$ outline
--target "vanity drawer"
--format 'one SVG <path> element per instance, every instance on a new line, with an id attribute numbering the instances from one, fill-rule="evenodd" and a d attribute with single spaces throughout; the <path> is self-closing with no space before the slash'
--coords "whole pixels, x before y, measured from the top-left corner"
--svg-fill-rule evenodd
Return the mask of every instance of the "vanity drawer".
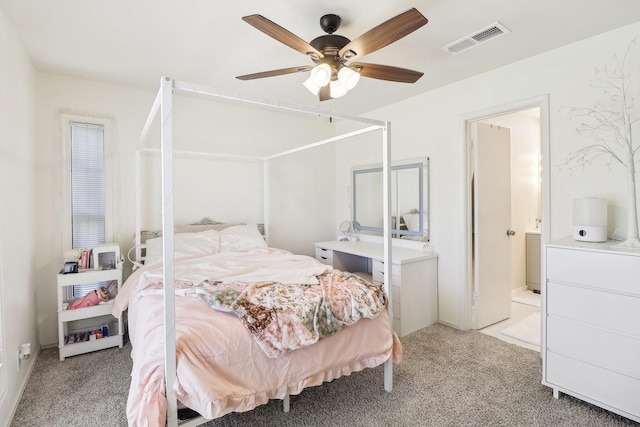
<path id="1" fill-rule="evenodd" d="M 400 302 L 398 301 L 394 301 L 393 304 L 393 318 L 399 320 L 400 318 Z"/>
<path id="2" fill-rule="evenodd" d="M 372 275 L 373 281 L 373 282 L 377 284 L 384 283 L 384 275 L 382 272 L 378 271 L 373 271 Z"/>
<path id="3" fill-rule="evenodd" d="M 333 250 L 324 248 L 316 247 L 316 259 L 321 262 L 328 265 L 333 265 Z"/>
<path id="4" fill-rule="evenodd" d="M 372 268 L 374 279 L 384 283 L 384 262 L 377 260 L 372 260 Z M 400 277 L 401 273 L 401 266 L 397 264 L 392 264 L 391 269 L 392 276 Z"/>
<path id="5" fill-rule="evenodd" d="M 391 290 L 392 292 L 392 298 L 394 302 L 399 302 L 400 300 L 400 288 L 396 286 L 392 286 Z"/>
<path id="6" fill-rule="evenodd" d="M 402 329 L 401 325 L 401 321 L 399 318 L 395 318 L 395 316 L 392 322 L 393 326 L 393 330 L 398 336 L 402 336 L 401 333 Z"/>
<path id="7" fill-rule="evenodd" d="M 372 276 L 373 278 L 373 282 L 376 283 L 383 283 L 385 282 L 383 273 L 374 271 Z M 401 285 L 401 283 L 400 276 L 392 275 L 392 279 L 391 284 L 394 287 L 398 287 L 398 289 Z"/>

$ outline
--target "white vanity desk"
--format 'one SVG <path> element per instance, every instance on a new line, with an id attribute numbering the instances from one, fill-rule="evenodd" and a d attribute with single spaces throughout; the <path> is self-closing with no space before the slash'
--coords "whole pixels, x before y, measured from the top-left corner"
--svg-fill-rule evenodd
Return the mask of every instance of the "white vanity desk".
<path id="1" fill-rule="evenodd" d="M 437 306 L 437 253 L 430 249 L 416 249 L 404 246 L 419 243 L 417 242 L 394 242 L 392 249 L 391 286 L 393 309 L 393 329 L 400 337 L 438 322 Z M 329 241 L 316 243 L 316 258 L 320 261 L 342 271 L 370 273 L 373 283 L 384 283 L 384 248 L 381 241 L 369 240 L 369 236 L 364 236 L 358 241 Z"/>

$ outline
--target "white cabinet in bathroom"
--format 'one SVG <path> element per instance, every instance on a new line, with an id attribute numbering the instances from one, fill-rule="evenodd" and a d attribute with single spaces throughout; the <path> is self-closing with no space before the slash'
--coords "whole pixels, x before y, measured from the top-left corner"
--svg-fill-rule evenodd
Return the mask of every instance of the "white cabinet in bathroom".
<path id="1" fill-rule="evenodd" d="M 539 293 L 541 288 L 541 236 L 540 232 L 526 232 L 526 283 L 529 290 Z"/>
<path id="2" fill-rule="evenodd" d="M 640 420 L 640 253 L 609 249 L 614 242 L 598 243 L 576 242 L 569 238 L 546 246 L 546 280 L 542 291 L 543 297 L 543 384 L 553 388 L 554 397 L 559 397 L 560 392 L 568 394 L 639 422 Z"/>
<path id="3" fill-rule="evenodd" d="M 426 327 L 438 321 L 437 279 L 437 253 L 429 249 L 425 250 L 410 249 L 405 247 L 393 247 L 390 285 L 394 331 L 400 336 L 404 336 L 419 329 Z M 384 262 L 384 251 L 382 243 L 366 241 L 329 241 L 316 243 L 316 258 L 320 261 L 341 270 L 357 273 L 366 277 L 374 283 L 385 283 Z"/>

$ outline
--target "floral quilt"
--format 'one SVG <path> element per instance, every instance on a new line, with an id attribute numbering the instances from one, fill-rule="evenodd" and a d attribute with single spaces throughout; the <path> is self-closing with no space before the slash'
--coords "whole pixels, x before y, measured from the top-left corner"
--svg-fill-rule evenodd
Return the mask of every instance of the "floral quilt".
<path id="1" fill-rule="evenodd" d="M 176 294 L 198 298 L 205 304 L 215 310 L 230 313 L 238 317 L 268 357 L 276 358 L 290 351 L 308 346 L 334 334 L 346 326 L 351 325 L 363 318 L 373 319 L 386 309 L 386 296 L 382 286 L 372 284 L 353 274 L 334 269 L 317 277 L 319 284 L 285 284 L 273 281 L 255 282 L 225 281 L 204 280 L 196 284 L 190 281 L 176 280 Z M 146 290 L 161 289 L 161 282 L 153 280 L 146 283 Z"/>

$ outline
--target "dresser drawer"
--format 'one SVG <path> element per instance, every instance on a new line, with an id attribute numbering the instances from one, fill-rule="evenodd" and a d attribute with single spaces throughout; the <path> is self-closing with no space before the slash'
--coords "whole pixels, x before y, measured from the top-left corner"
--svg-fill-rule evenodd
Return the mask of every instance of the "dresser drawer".
<path id="1" fill-rule="evenodd" d="M 589 325 L 609 330 L 633 335 L 640 338 L 640 298 L 628 296 L 570 285 L 548 282 L 546 290 L 546 311 L 548 315 L 552 315 L 583 323 Z"/>
<path id="2" fill-rule="evenodd" d="M 547 280 L 569 283 L 576 283 L 586 286 L 627 293 L 640 296 L 640 286 L 638 285 L 640 276 L 640 257 L 621 253 L 607 253 L 588 251 L 581 251 L 552 247 L 548 247 L 547 252 Z"/>
<path id="3" fill-rule="evenodd" d="M 570 395 L 576 393 L 580 399 L 586 396 L 590 399 L 628 413 L 636 417 L 640 416 L 640 380 L 614 372 L 562 355 L 552 352 L 547 352 L 546 381 L 552 385 L 556 385 L 570 391 Z"/>
<path id="4" fill-rule="evenodd" d="M 550 315 L 547 319 L 547 349 L 552 352 L 575 358 L 587 363 L 603 368 L 630 376 L 640 380 L 640 337 L 635 337 L 625 334 L 621 334 L 556 317 Z"/>
<path id="5" fill-rule="evenodd" d="M 329 265 L 333 265 L 333 250 L 322 248 L 316 247 L 316 259 L 325 264 Z"/>

